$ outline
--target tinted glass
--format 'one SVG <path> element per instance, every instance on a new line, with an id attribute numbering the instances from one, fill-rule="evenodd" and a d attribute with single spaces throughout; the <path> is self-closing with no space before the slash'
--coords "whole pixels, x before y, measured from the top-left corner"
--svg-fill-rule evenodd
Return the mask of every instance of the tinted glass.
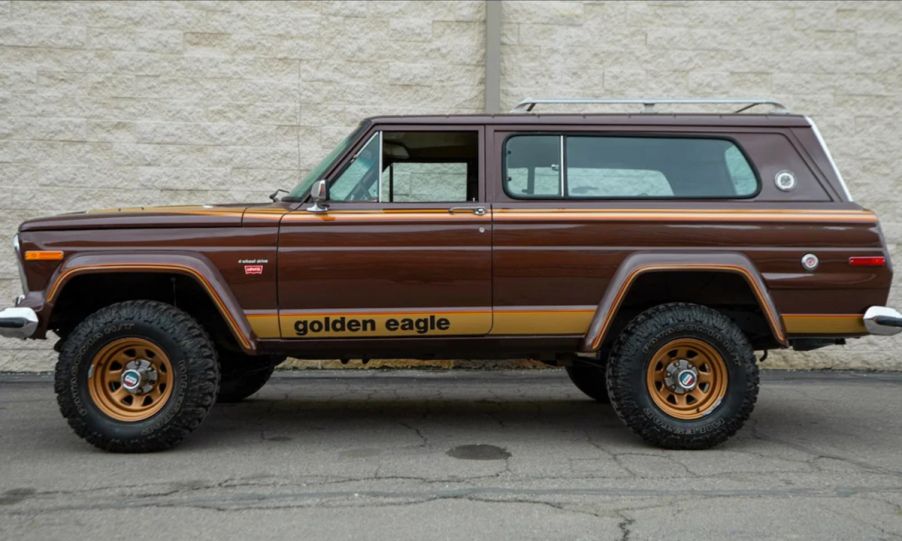
<path id="1" fill-rule="evenodd" d="M 381 148 L 381 138 L 377 133 L 347 166 L 337 179 L 333 181 L 329 189 L 329 199 L 335 201 L 378 201 L 378 170 Z"/>
<path id="2" fill-rule="evenodd" d="M 508 139 L 506 146 L 506 168 L 505 189 L 513 198 L 556 198 L 561 196 L 561 136 L 551 136 L 537 135 L 535 136 L 519 136 Z"/>
<path id="3" fill-rule="evenodd" d="M 446 163 L 436 162 L 430 163 L 396 162 L 383 172 L 383 194 L 390 192 L 390 202 L 467 202 L 468 176 L 468 168 L 466 163 Z"/>
<path id="4" fill-rule="evenodd" d="M 565 168 L 563 178 L 557 177 L 567 199 L 586 199 L 647 198 L 658 199 L 681 198 L 739 198 L 752 196 L 757 192 L 758 182 L 753 170 L 743 154 L 731 141 L 719 139 L 649 137 L 583 136 L 563 136 Z M 560 136 L 531 135 L 511 137 L 507 142 L 505 191 L 513 198 L 561 198 L 561 189 L 552 187 L 551 182 L 540 183 L 542 173 L 549 170 L 554 171 L 560 161 Z"/>

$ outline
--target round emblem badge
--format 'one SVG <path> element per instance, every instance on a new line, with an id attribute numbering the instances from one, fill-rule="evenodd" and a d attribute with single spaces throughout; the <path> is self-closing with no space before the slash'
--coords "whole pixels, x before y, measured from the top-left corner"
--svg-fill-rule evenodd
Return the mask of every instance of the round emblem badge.
<path id="1" fill-rule="evenodd" d="M 140 380 L 139 376 L 133 372 L 128 372 L 122 376 L 122 383 L 127 389 L 131 389 L 135 388 L 138 384 Z"/>
<path id="2" fill-rule="evenodd" d="M 694 373 L 690 370 L 686 370 L 680 373 L 678 377 L 680 385 L 682 388 L 689 390 L 693 388 L 696 382 L 696 377 Z"/>
<path id="3" fill-rule="evenodd" d="M 792 172 L 784 170 L 779 172 L 775 176 L 775 184 L 778 189 L 785 192 L 793 190 L 796 186 L 796 178 Z"/>
<path id="4" fill-rule="evenodd" d="M 813 254 L 807 254 L 802 257 L 801 262 L 803 268 L 809 271 L 815 270 L 818 266 L 819 260 L 817 256 Z"/>

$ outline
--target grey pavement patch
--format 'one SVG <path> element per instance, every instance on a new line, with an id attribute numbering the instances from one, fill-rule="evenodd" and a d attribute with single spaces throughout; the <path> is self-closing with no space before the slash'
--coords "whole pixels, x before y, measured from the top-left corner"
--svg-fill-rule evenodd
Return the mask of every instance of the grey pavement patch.
<path id="1" fill-rule="evenodd" d="M 36 492 L 36 490 L 32 488 L 19 488 L 8 490 L 0 494 L 0 505 L 13 505 L 21 502 L 33 496 Z"/>
<path id="2" fill-rule="evenodd" d="M 72 434 L 54 404 L 52 378 L 30 376 L 30 381 L 0 379 L 0 504 L 0 539 L 78 539 L 121 538 L 123 524 L 134 524 L 130 539 L 191 538 L 227 541 L 252 538 L 485 539 L 783 539 L 902 539 L 902 417 L 898 416 L 902 375 L 862 373 L 765 373 L 757 407 L 745 428 L 724 445 L 706 452 L 665 451 L 647 446 L 625 429 L 612 410 L 581 395 L 560 370 L 516 372 L 434 371 L 303 372 L 281 375 L 244 403 L 217 406 L 199 429 L 169 453 L 118 455 L 99 452 Z M 447 450 L 489 445 L 510 454 L 494 461 L 449 458 Z"/>
<path id="3" fill-rule="evenodd" d="M 358 459 L 374 457 L 380 454 L 381 450 L 375 449 L 361 448 L 363 449 L 351 449 L 340 452 L 339 456 L 343 458 L 354 459 Z"/>
<path id="4" fill-rule="evenodd" d="M 465 460 L 504 460 L 510 458 L 511 454 L 506 449 L 492 445 L 482 444 L 474 444 L 470 445 L 463 445 L 452 448 L 446 454 L 454 458 Z"/>

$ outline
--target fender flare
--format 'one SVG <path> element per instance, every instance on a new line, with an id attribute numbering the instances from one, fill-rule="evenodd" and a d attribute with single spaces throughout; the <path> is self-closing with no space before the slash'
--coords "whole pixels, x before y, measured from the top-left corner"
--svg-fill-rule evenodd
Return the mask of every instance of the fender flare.
<path id="1" fill-rule="evenodd" d="M 118 253 L 86 253 L 78 254 L 66 260 L 51 277 L 45 290 L 45 304 L 52 308 L 69 280 L 76 276 L 87 274 L 134 272 L 174 273 L 191 277 L 204 289 L 219 311 L 240 347 L 246 353 L 255 355 L 257 348 L 256 337 L 239 304 L 218 269 L 203 255 L 191 253 L 170 253 L 157 253 L 126 254 Z M 49 321 L 49 312 L 45 320 Z"/>
<path id="2" fill-rule="evenodd" d="M 612 278 L 605 293 L 598 306 L 582 343 L 582 351 L 597 351 L 603 342 L 606 334 L 631 286 L 640 275 L 653 272 L 696 271 L 727 272 L 741 275 L 748 284 L 756 298 L 775 340 L 783 347 L 789 346 L 782 320 L 768 292 L 766 285 L 752 262 L 742 253 L 723 252 L 707 253 L 697 252 L 685 253 L 641 252 L 633 254 L 625 259 Z"/>

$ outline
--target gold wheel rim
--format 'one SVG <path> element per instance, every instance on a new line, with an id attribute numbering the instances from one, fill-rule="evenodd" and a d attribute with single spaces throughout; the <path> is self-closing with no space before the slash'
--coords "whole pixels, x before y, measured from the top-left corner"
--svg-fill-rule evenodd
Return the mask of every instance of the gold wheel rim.
<path id="1" fill-rule="evenodd" d="M 127 422 L 138 422 L 149 418 L 160 411 L 171 396 L 173 376 L 172 364 L 161 348 L 152 342 L 139 338 L 123 338 L 114 341 L 107 345 L 94 357 L 89 372 L 88 386 L 92 401 L 103 413 L 114 419 Z M 139 382 L 139 388 L 131 391 L 124 385 L 133 381 Z M 122 378 L 131 377 L 127 380 Z"/>
<path id="2" fill-rule="evenodd" d="M 674 418 L 690 420 L 701 418 L 717 406 L 725 395 L 728 383 L 727 367 L 722 357 L 714 347 L 698 339 L 685 338 L 671 341 L 660 348 L 653 356 L 647 370 L 647 388 L 655 404 L 666 414 Z M 674 380 L 685 370 L 691 370 L 696 377 L 695 386 L 690 391 L 680 385 Z"/>

